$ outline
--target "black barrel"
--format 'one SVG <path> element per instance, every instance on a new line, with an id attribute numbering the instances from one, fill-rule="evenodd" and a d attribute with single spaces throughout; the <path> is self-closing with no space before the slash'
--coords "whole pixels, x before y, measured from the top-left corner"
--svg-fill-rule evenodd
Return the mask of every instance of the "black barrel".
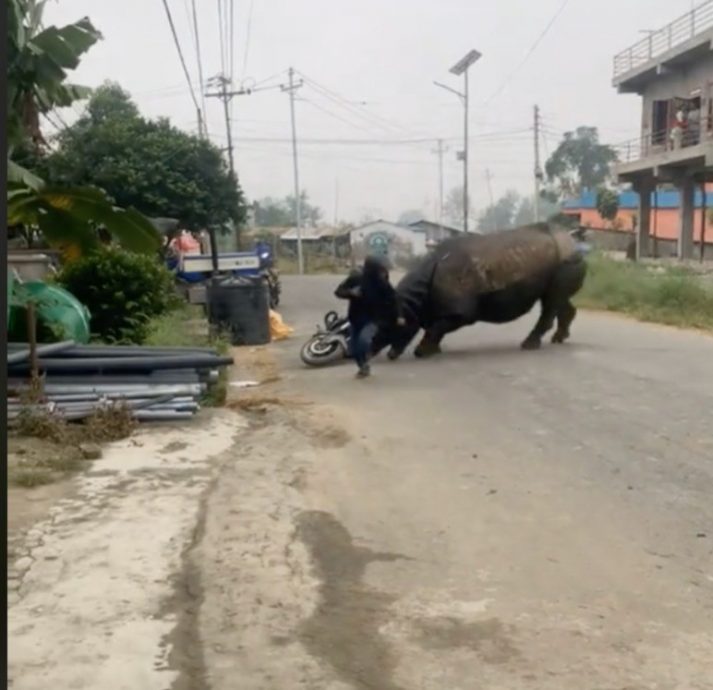
<path id="1" fill-rule="evenodd" d="M 269 305 L 269 295 L 267 286 L 263 278 L 248 278 L 240 277 L 216 282 L 208 287 L 208 310 L 210 323 L 228 334 L 233 345 L 262 345 L 270 342 Z"/>

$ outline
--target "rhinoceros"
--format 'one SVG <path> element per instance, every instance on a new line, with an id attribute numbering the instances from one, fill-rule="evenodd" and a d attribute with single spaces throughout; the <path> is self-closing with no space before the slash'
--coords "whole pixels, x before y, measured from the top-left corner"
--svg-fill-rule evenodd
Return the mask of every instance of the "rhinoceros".
<path id="1" fill-rule="evenodd" d="M 425 332 L 415 351 L 416 357 L 426 357 L 439 352 L 442 339 L 449 333 L 478 321 L 493 323 L 510 322 L 528 313 L 539 300 L 541 304 L 540 318 L 520 346 L 524 349 L 540 348 L 542 337 L 558 322 L 551 342 L 562 343 L 570 336 L 570 327 L 576 315 L 571 299 L 582 287 L 586 274 L 586 263 L 582 252 L 569 232 L 552 228 L 545 222 L 487 235 L 468 234 L 449 239 L 441 243 L 399 282 L 397 291 L 407 323 L 405 327 L 379 331 L 374 342 L 374 352 L 380 351 L 390 344 L 389 358 L 394 359 L 400 355 L 422 327 Z"/>

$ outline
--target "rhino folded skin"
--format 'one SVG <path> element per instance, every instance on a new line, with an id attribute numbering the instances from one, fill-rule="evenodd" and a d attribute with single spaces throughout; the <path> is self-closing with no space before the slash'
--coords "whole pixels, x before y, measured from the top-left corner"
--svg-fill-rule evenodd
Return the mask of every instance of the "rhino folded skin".
<path id="1" fill-rule="evenodd" d="M 528 227 L 485 236 L 471 236 L 458 238 L 458 247 L 450 245 L 439 260 L 433 285 L 446 294 L 459 295 L 465 293 L 476 294 L 501 290 L 534 275 L 551 270 L 564 261 L 571 259 L 576 254 L 576 244 L 568 232 L 553 232 Z"/>

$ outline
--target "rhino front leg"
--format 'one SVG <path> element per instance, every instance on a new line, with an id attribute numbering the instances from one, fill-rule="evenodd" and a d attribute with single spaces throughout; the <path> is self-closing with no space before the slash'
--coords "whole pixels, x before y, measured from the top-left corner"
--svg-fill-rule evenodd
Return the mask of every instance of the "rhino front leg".
<path id="1" fill-rule="evenodd" d="M 440 319 L 427 328 L 422 339 L 417 347 L 414 353 L 416 357 L 424 358 L 441 353 L 440 343 L 445 335 L 458 329 L 464 325 L 463 319 L 456 317 Z"/>

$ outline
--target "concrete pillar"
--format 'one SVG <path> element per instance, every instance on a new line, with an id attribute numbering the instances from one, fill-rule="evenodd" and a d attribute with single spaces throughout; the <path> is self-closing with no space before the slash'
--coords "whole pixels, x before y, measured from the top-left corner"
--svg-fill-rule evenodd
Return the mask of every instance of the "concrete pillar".
<path id="1" fill-rule="evenodd" d="M 635 230 L 636 234 L 636 257 L 637 261 L 642 258 L 650 256 L 650 237 L 651 215 L 651 197 L 654 186 L 652 180 L 644 180 L 635 184 L 634 188 L 639 197 L 638 218 L 638 223 Z"/>
<path id="2" fill-rule="evenodd" d="M 689 259 L 693 258 L 694 243 L 694 220 L 695 198 L 695 187 L 694 180 L 690 177 L 684 177 L 677 185 L 680 197 L 679 217 L 680 221 L 677 248 L 677 255 L 679 259 Z"/>

